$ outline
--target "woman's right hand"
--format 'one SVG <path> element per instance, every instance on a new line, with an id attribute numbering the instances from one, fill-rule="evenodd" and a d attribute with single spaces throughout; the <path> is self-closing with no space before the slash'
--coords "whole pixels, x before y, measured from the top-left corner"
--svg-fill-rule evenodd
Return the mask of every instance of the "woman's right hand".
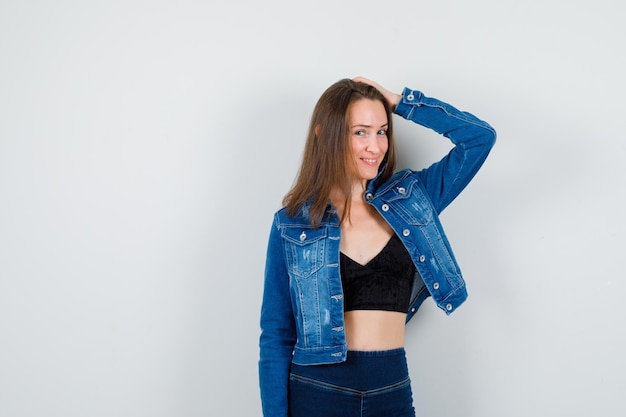
<path id="1" fill-rule="evenodd" d="M 393 110 L 399 102 L 401 98 L 401 95 L 388 90 L 377 83 L 364 77 L 359 76 L 352 79 L 356 82 L 361 82 L 372 86 L 379 90 L 382 93 L 391 109 Z"/>

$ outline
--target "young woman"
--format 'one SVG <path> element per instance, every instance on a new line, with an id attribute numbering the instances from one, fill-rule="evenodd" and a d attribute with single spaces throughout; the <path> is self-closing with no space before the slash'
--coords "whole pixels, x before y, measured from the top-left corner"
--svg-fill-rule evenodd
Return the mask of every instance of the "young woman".
<path id="1" fill-rule="evenodd" d="M 415 416 L 404 348 L 404 327 L 429 295 L 446 314 L 452 313 L 467 297 L 464 280 L 438 218 L 439 213 L 460 193 L 480 168 L 495 141 L 495 129 L 474 116 L 415 90 L 405 88 L 402 94 L 396 94 L 369 80 L 360 78 L 341 80 L 329 87 L 320 98 L 313 113 L 301 167 L 295 184 L 284 199 L 284 207 L 276 213 L 269 238 L 261 319 L 259 375 L 264 417 L 364 416 L 399 417 Z M 443 159 L 420 171 L 403 170 L 396 173 L 392 113 L 434 130 L 450 140 L 455 146 Z"/>

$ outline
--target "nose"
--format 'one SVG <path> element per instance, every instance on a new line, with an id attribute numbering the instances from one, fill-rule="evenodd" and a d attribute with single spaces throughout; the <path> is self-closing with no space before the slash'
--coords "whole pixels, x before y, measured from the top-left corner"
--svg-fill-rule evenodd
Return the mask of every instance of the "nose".
<path id="1" fill-rule="evenodd" d="M 366 151 L 370 152 L 375 153 L 379 152 L 380 148 L 377 138 L 370 138 L 368 142 L 366 147 Z"/>

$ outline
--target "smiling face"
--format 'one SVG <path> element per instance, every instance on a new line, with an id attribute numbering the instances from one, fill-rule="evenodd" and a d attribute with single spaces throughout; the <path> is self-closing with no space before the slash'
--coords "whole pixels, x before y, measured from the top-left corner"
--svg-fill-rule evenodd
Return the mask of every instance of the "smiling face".
<path id="1" fill-rule="evenodd" d="M 348 111 L 348 122 L 350 141 L 351 153 L 350 157 L 355 165 L 356 181 L 364 187 L 366 182 L 374 178 L 378 173 L 379 168 L 387 152 L 389 144 L 387 135 L 388 123 L 387 115 L 383 105 L 379 100 L 361 99 L 350 104 Z"/>

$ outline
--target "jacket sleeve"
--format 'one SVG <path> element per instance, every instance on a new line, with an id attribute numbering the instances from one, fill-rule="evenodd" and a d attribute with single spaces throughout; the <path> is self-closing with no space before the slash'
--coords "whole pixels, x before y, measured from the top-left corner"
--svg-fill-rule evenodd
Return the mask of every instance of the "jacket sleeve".
<path id="1" fill-rule="evenodd" d="M 259 379 L 263 413 L 263 417 L 287 417 L 288 409 L 288 391 L 289 369 L 293 351 L 296 341 L 296 327 L 291 302 L 289 280 L 285 262 L 281 234 L 275 217 L 270 234 L 268 245 L 265 272 L 264 288 L 260 321 L 261 329 L 260 342 Z"/>
<path id="2" fill-rule="evenodd" d="M 422 92 L 405 88 L 400 101 L 393 112 L 407 119 L 431 129 L 449 139 L 455 146 L 444 158 L 427 168 L 422 170 L 417 173 L 432 201 L 438 214 L 453 201 L 467 185 L 477 172 L 484 162 L 495 142 L 496 132 L 490 125 L 469 113 L 460 111 L 452 106 L 437 99 L 424 96 Z"/>

